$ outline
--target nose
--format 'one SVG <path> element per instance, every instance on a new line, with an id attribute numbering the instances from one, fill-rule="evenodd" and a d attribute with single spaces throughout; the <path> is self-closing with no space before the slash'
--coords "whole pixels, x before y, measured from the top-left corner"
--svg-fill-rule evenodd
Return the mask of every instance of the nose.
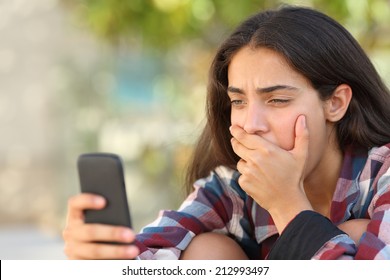
<path id="1" fill-rule="evenodd" d="M 268 122 L 266 118 L 266 113 L 264 109 L 259 106 L 255 104 L 247 106 L 246 116 L 243 128 L 247 133 L 252 134 L 264 133 L 268 131 Z"/>

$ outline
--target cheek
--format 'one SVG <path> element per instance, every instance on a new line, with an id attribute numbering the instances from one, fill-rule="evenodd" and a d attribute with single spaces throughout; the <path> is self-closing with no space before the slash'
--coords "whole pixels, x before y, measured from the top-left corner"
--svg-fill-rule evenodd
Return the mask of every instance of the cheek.
<path id="1" fill-rule="evenodd" d="M 290 150 L 294 148 L 295 136 L 295 127 L 296 119 L 298 116 L 294 117 L 296 118 L 289 118 L 280 120 L 273 125 L 273 130 L 272 128 L 274 140 L 268 139 L 272 142 L 277 145 L 281 148 L 285 150 Z"/>

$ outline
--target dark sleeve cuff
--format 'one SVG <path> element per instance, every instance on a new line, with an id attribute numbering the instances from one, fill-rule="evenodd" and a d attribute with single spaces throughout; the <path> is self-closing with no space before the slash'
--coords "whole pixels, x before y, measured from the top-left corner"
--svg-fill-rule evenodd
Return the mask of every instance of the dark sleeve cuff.
<path id="1" fill-rule="evenodd" d="M 286 227 L 272 248 L 268 256 L 268 259 L 279 260 L 283 259 L 286 260 L 304 260 L 311 259 L 320 248 L 327 242 L 334 237 L 341 234 L 345 234 L 327 218 L 316 212 L 307 210 L 299 213 Z"/>

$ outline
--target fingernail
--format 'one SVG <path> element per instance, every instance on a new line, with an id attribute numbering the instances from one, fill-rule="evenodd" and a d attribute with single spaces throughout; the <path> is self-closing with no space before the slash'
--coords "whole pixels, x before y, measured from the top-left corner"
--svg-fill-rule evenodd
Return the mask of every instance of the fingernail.
<path id="1" fill-rule="evenodd" d="M 133 236 L 131 232 L 127 230 L 124 230 L 122 233 L 122 237 L 124 241 L 131 241 L 131 240 Z"/>
<path id="2" fill-rule="evenodd" d="M 94 199 L 94 203 L 98 206 L 104 205 L 105 204 L 105 200 L 101 197 L 95 197 Z"/>
<path id="3" fill-rule="evenodd" d="M 306 117 L 303 115 L 301 119 L 301 123 L 304 128 L 306 128 Z"/>
<path id="4" fill-rule="evenodd" d="M 134 258 L 139 254 L 139 250 L 138 247 L 137 247 L 133 245 L 134 246 L 130 246 L 126 247 L 125 252 L 124 252 L 126 256 L 130 258 Z"/>

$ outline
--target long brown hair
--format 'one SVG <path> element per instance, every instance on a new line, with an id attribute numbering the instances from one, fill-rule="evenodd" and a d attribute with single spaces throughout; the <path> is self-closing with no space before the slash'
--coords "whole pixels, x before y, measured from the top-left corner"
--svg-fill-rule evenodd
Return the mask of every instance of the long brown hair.
<path id="1" fill-rule="evenodd" d="M 320 12 L 307 8 L 286 6 L 276 10 L 270 10 L 256 14 L 245 21 L 222 43 L 215 56 L 210 69 L 206 108 L 207 122 L 195 148 L 192 160 L 189 167 L 186 180 L 187 190 L 191 190 L 194 180 L 207 176 L 216 166 L 223 165 L 235 168 L 238 158 L 232 149 L 230 142 L 230 102 L 227 94 L 228 80 L 228 66 L 233 56 L 243 47 L 249 45 L 254 48 L 265 47 L 272 49 L 283 55 L 288 63 L 298 72 L 307 78 L 318 92 L 322 100 L 329 98 L 337 86 L 343 83 L 347 84 L 352 88 L 353 96 L 346 115 L 336 125 L 337 138 L 341 151 L 351 145 L 367 149 L 390 142 L 390 94 L 365 52 L 349 32 L 336 21 Z"/>

